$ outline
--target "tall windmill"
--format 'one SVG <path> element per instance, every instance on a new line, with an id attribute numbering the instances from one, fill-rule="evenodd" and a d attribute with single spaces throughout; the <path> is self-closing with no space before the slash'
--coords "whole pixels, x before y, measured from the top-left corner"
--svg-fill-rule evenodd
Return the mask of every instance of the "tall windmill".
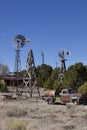
<path id="1" fill-rule="evenodd" d="M 33 53 L 32 49 L 30 49 L 28 53 L 27 61 L 26 64 L 26 68 L 23 80 L 24 86 L 25 86 L 29 89 L 30 97 L 32 97 L 32 94 L 36 87 L 38 95 L 40 96 L 39 88 L 37 84 L 37 78 L 35 72 L 35 65 Z"/>
<path id="2" fill-rule="evenodd" d="M 15 66 L 16 78 L 17 82 L 16 87 L 16 91 L 17 93 L 18 85 L 18 72 L 22 71 L 21 70 L 21 66 L 20 53 L 20 49 L 24 47 L 27 42 L 28 44 L 29 40 L 24 37 L 23 35 L 19 34 L 15 36 L 14 40 L 14 44 L 16 48 L 15 53 L 16 51 L 15 60 Z"/>
<path id="3" fill-rule="evenodd" d="M 44 55 L 43 51 L 41 51 L 42 60 L 42 64 L 44 64 L 44 57 L 45 53 Z"/>
<path id="4" fill-rule="evenodd" d="M 23 36 L 24 35 L 19 34 L 15 36 L 14 40 L 14 44 L 16 48 L 15 53 L 16 51 L 15 62 L 15 72 L 19 72 L 21 70 L 21 66 L 20 53 L 20 48 L 24 48 L 22 47 L 26 46 L 24 45 L 30 41 Z"/>
<path id="5" fill-rule="evenodd" d="M 59 79 L 58 77 L 59 82 L 63 82 L 64 77 L 64 73 L 66 70 L 66 66 L 65 61 L 67 61 L 67 59 L 65 59 L 66 56 L 70 54 L 71 53 L 64 50 L 60 50 L 58 54 L 61 60 L 61 65 L 59 75 Z"/>

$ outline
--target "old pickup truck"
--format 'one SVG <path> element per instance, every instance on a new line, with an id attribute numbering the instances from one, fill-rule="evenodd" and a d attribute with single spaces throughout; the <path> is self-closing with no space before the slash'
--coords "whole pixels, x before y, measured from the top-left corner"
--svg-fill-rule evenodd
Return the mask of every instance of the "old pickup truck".
<path id="1" fill-rule="evenodd" d="M 59 95 L 60 95 L 61 101 L 64 102 L 71 102 L 77 104 L 79 100 L 79 99 L 82 95 L 78 93 L 73 89 L 72 88 L 68 88 L 66 89 L 62 89 Z"/>
<path id="2" fill-rule="evenodd" d="M 58 95 L 56 94 L 56 90 L 49 90 L 45 91 L 43 97 L 41 98 L 45 99 L 45 101 L 49 104 L 53 104 L 57 102 L 62 103 L 66 103 L 71 102 L 77 104 L 78 103 L 80 98 L 82 95 L 78 93 L 73 89 L 72 88 L 68 88 L 66 89 L 62 89 L 60 93 Z"/>

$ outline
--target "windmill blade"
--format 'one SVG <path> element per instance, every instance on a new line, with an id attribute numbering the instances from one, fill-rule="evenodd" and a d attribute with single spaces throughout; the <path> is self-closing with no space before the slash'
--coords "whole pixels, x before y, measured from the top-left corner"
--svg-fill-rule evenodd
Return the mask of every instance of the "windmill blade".
<path id="1" fill-rule="evenodd" d="M 30 43 L 30 39 L 25 39 L 25 43 L 28 44 L 26 43 Z"/>
<path id="2" fill-rule="evenodd" d="M 58 54 L 60 58 L 62 58 L 63 59 L 65 55 L 65 54 L 64 50 L 60 50 Z"/>
<path id="3" fill-rule="evenodd" d="M 64 59 L 65 57 L 66 56 L 72 54 L 68 51 L 64 51 L 66 50 L 61 49 L 58 54 L 60 58 Z"/>
<path id="4" fill-rule="evenodd" d="M 23 36 L 24 35 L 19 34 L 17 35 L 16 35 L 14 39 L 14 43 L 17 48 L 21 48 L 22 47 L 27 43 L 30 41 Z"/>

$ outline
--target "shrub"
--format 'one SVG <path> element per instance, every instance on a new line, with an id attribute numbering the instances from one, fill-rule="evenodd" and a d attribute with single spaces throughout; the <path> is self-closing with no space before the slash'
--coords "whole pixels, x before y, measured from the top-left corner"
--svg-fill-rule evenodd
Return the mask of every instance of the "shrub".
<path id="1" fill-rule="evenodd" d="M 78 92 L 83 94 L 86 95 L 87 95 L 87 80 L 83 85 L 78 88 Z"/>
<path id="2" fill-rule="evenodd" d="M 22 120 L 14 119 L 16 120 L 6 120 L 6 124 L 5 122 L 6 126 L 6 129 L 9 130 L 26 130 L 26 122 L 25 122 Z"/>
<path id="3" fill-rule="evenodd" d="M 10 117 L 23 117 L 27 115 L 27 111 L 22 109 L 14 108 L 11 110 L 7 111 L 7 116 Z"/>
<path id="4" fill-rule="evenodd" d="M 4 83 L 0 83 L 0 92 L 8 92 L 8 89 Z"/>

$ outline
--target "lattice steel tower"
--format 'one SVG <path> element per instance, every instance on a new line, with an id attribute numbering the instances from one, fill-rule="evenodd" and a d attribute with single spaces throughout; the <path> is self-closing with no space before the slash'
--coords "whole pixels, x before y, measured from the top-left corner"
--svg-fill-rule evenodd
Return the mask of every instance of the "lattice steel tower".
<path id="1" fill-rule="evenodd" d="M 14 43 L 16 48 L 15 53 L 16 51 L 15 62 L 15 72 L 17 72 L 21 71 L 21 65 L 20 52 L 20 48 L 23 48 L 24 45 L 30 41 L 23 36 L 24 35 L 19 34 L 17 35 L 16 35 L 14 39 Z"/>
<path id="2" fill-rule="evenodd" d="M 16 48 L 15 53 L 16 51 L 15 62 L 15 70 L 14 70 L 16 73 L 16 95 L 18 93 L 19 79 L 18 72 L 22 71 L 21 70 L 21 66 L 20 53 L 20 48 L 23 48 L 24 45 L 30 41 L 23 36 L 24 35 L 18 34 L 20 35 L 16 35 L 14 39 L 14 43 Z"/>
<path id="3" fill-rule="evenodd" d="M 44 64 L 44 55 L 46 55 L 42 52 L 44 51 L 41 52 L 42 60 L 42 64 Z"/>
<path id="4" fill-rule="evenodd" d="M 39 88 L 37 84 L 37 78 L 35 72 L 35 65 L 33 53 L 32 49 L 30 49 L 28 53 L 28 55 L 26 65 L 26 69 L 23 80 L 24 86 L 28 87 L 29 89 L 30 97 L 32 97 L 32 92 L 33 94 L 34 89 L 37 89 L 37 92 L 40 97 L 40 95 Z"/>

